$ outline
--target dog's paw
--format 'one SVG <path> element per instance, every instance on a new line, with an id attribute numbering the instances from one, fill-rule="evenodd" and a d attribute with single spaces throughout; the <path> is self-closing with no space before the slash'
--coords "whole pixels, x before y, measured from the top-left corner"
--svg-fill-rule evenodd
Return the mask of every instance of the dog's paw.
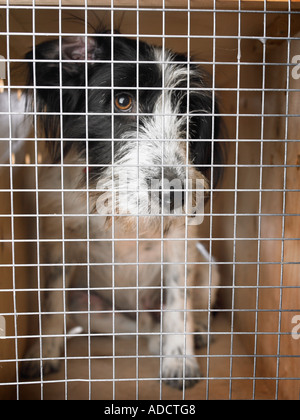
<path id="1" fill-rule="evenodd" d="M 200 380 L 201 376 L 200 370 L 197 361 L 194 357 L 184 359 L 180 358 L 165 358 L 163 361 L 163 368 L 162 375 L 164 379 L 164 383 L 174 388 L 181 390 L 184 388 L 186 389 L 194 386 Z"/>
<path id="2" fill-rule="evenodd" d="M 37 379 L 41 378 L 41 371 L 44 376 L 59 370 L 60 360 L 56 359 L 42 360 L 41 362 L 40 351 L 40 345 L 37 341 L 25 354 L 24 359 L 31 359 L 29 360 L 24 360 L 21 365 L 21 377 L 24 379 Z M 53 357 L 51 349 L 43 348 L 43 352 L 46 357 Z"/>

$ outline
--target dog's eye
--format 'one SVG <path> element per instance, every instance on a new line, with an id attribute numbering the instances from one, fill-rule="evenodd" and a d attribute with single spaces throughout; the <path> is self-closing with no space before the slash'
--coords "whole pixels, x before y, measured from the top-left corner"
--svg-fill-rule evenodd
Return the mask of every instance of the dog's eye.
<path id="1" fill-rule="evenodd" d="M 124 112 L 128 112 L 131 110 L 133 101 L 132 97 L 130 95 L 123 93 L 118 95 L 117 95 L 115 99 L 115 105 L 117 109 L 118 110 Z"/>

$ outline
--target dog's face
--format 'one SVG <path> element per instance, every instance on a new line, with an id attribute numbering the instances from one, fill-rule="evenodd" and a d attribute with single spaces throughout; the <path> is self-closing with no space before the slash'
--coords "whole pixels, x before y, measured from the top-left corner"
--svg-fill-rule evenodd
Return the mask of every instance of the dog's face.
<path id="1" fill-rule="evenodd" d="M 205 75 L 199 67 L 187 61 L 187 57 L 118 35 L 111 36 L 104 32 L 90 37 L 68 37 L 38 45 L 33 53 L 26 56 L 38 60 L 31 69 L 30 85 L 36 85 L 36 111 L 47 111 L 39 119 L 42 135 L 48 138 L 53 162 L 65 161 L 68 155 L 74 156 L 77 162 L 87 163 L 88 171 L 82 171 L 82 186 L 87 180 L 89 188 L 108 193 L 117 189 L 127 194 L 120 194 L 112 200 L 116 213 L 129 214 L 158 215 L 166 210 L 173 212 L 184 207 L 184 195 L 181 190 L 188 188 L 187 180 L 201 180 L 206 186 L 211 180 L 211 166 L 222 162 L 221 146 L 215 140 L 219 131 L 219 119 L 217 115 L 217 106 L 213 101 L 212 91 L 208 89 Z M 100 199 L 95 206 L 101 214 L 101 205 L 107 211 L 107 201 Z M 220 166 L 213 170 L 213 184 L 220 176 Z M 63 148 L 58 139 L 64 138 Z M 197 184 L 190 184 L 194 189 Z M 153 200 L 149 199 L 149 191 Z M 169 193 L 161 192 L 167 189 Z"/>

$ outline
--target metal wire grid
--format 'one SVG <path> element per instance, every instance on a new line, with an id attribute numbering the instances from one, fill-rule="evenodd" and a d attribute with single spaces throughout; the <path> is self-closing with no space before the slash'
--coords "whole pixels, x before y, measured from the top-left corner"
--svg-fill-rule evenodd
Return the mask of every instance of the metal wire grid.
<path id="1" fill-rule="evenodd" d="M 210 219 L 209 236 L 205 239 L 208 243 L 208 252 L 212 262 L 213 246 L 213 241 L 233 241 L 233 254 L 232 261 L 214 262 L 219 266 L 232 265 L 233 277 L 233 285 L 222 285 L 221 289 L 231 291 L 231 309 L 214 309 L 209 300 L 208 314 L 222 312 L 230 314 L 230 330 L 214 333 L 216 335 L 230 335 L 230 350 L 229 355 L 230 365 L 228 377 L 215 377 L 210 374 L 210 366 L 212 358 L 224 357 L 224 354 L 216 355 L 210 352 L 211 342 L 210 337 L 211 333 L 210 316 L 209 316 L 207 353 L 206 374 L 206 396 L 208 400 L 211 381 L 225 379 L 229 380 L 229 398 L 232 397 L 233 380 L 251 379 L 253 383 L 253 399 L 256 394 L 256 384 L 258 379 L 274 380 L 274 377 L 263 377 L 257 375 L 257 359 L 262 356 L 257 353 L 258 339 L 263 334 L 258 327 L 258 316 L 261 310 L 259 306 L 259 290 L 271 288 L 260 283 L 260 267 L 265 264 L 271 264 L 280 265 L 280 285 L 271 287 L 279 289 L 280 293 L 279 307 L 272 310 L 278 314 L 278 330 L 276 374 L 275 376 L 276 386 L 274 397 L 278 398 L 280 375 L 280 347 L 282 335 L 289 334 L 281 331 L 282 307 L 282 294 L 285 287 L 283 283 L 283 272 L 285 264 L 290 264 L 284 261 L 284 242 L 288 240 L 300 240 L 300 238 L 285 238 L 285 217 L 292 214 L 286 212 L 286 194 L 287 190 L 286 177 L 287 169 L 296 165 L 287 165 L 287 151 L 288 143 L 299 140 L 288 140 L 288 117 L 299 117 L 299 115 L 289 114 L 289 85 L 290 41 L 300 39 L 291 36 L 290 28 L 291 6 L 289 1 L 287 11 L 281 11 L 288 17 L 288 32 L 286 37 L 280 39 L 287 40 L 287 89 L 276 88 L 268 89 L 266 85 L 266 42 L 263 42 L 262 62 L 258 63 L 262 69 L 262 88 L 249 89 L 240 87 L 240 74 L 242 66 L 254 64 L 241 61 L 241 42 L 245 39 L 261 39 L 261 36 L 242 36 L 242 17 L 244 13 L 256 13 L 263 14 L 264 24 L 263 40 L 267 40 L 266 25 L 267 15 L 275 12 L 267 10 L 267 3 L 264 1 L 264 10 L 256 11 L 242 10 L 240 1 L 238 10 L 221 10 L 216 8 L 216 1 L 212 10 L 190 9 L 190 1 L 188 1 L 186 11 L 188 15 L 186 35 L 179 35 L 187 40 L 187 56 L 190 57 L 190 40 L 207 38 L 207 35 L 192 35 L 190 24 L 191 13 L 196 11 L 205 13 L 213 11 L 213 33 L 209 35 L 213 41 L 212 58 L 212 86 L 213 96 L 218 92 L 236 92 L 236 111 L 234 115 L 236 119 L 236 140 L 225 140 L 235 142 L 235 161 L 225 166 L 234 170 L 234 188 L 226 188 L 218 187 L 214 192 L 230 192 L 234 194 L 234 204 L 233 213 L 226 215 L 233 217 L 233 234 L 232 238 L 216 237 L 213 232 L 213 225 L 214 217 L 225 215 L 214 211 L 214 197 L 210 194 L 209 210 L 205 215 Z M 116 342 L 119 333 L 115 332 L 114 318 L 113 316 L 112 351 L 111 356 L 98 356 L 92 355 L 91 344 L 91 336 L 105 336 L 105 334 L 90 333 L 90 316 L 88 330 L 88 352 L 86 356 L 80 356 L 80 359 L 88 361 L 88 378 L 69 378 L 68 373 L 67 361 L 78 358 L 67 354 L 67 322 L 66 295 L 69 290 L 65 286 L 65 268 L 69 266 L 80 266 L 87 267 L 87 292 L 89 297 L 93 289 L 90 285 L 90 273 L 89 248 L 95 239 L 90 238 L 89 225 L 89 218 L 94 217 L 86 213 L 75 215 L 86 217 L 86 222 L 87 235 L 85 239 L 67 239 L 64 235 L 64 223 L 65 217 L 72 216 L 64 212 L 64 193 L 69 191 L 63 188 L 59 190 L 61 194 L 62 213 L 51 216 L 62 220 L 62 245 L 63 288 L 59 289 L 64 295 L 64 346 L 66 350 L 66 355 L 60 357 L 64 364 L 64 379 L 53 380 L 43 377 L 41 368 L 41 381 L 31 381 L 21 382 L 19 368 L 19 364 L 23 357 L 19 349 L 20 340 L 36 337 L 40 339 L 40 350 L 42 355 L 42 335 L 21 335 L 18 330 L 18 316 L 38 316 L 39 331 L 42 331 L 42 320 L 41 293 L 45 290 L 41 288 L 40 268 L 51 264 L 43 264 L 40 260 L 40 244 L 57 240 L 40 238 L 40 220 L 48 215 L 39 213 L 39 192 L 58 192 L 58 190 L 40 190 L 38 169 L 44 165 L 40 163 L 38 140 L 37 135 L 25 141 L 34 145 L 34 163 L 14 163 L 14 157 L 13 141 L 18 140 L 13 136 L 12 121 L 11 95 L 14 88 L 26 88 L 22 85 L 14 85 L 11 81 L 10 66 L 21 61 L 11 58 L 10 50 L 10 36 L 32 36 L 32 42 L 35 46 L 37 37 L 49 34 L 35 31 L 36 23 L 36 11 L 40 9 L 47 10 L 57 10 L 59 18 L 59 32 L 50 34 L 60 36 L 62 33 L 62 11 L 74 9 L 68 6 L 38 6 L 34 4 L 30 7 L 32 11 L 32 32 L 10 32 L 10 13 L 15 10 L 20 10 L 28 6 L 7 5 L 0 5 L 0 11 L 4 9 L 6 16 L 6 29 L 0 33 L 6 37 L 6 62 L 8 63 L 6 85 L 4 89 L 8 91 L 8 112 L 2 114 L 8 116 L 9 124 L 9 162 L 0 164 L 3 169 L 7 168 L 9 172 L 9 188 L 1 188 L 0 194 L 9 192 L 11 214 L 1 214 L 0 217 L 10 221 L 10 237 L 1 239 L 1 244 L 11 245 L 11 263 L 1 263 L 2 269 L 8 268 L 12 269 L 12 289 L 0 288 L 1 293 L 12 292 L 14 313 L 0 312 L 3 317 L 14 317 L 14 335 L 2 338 L 3 341 L 13 339 L 15 344 L 15 357 L 0 360 L 2 365 L 8 364 L 13 365 L 16 373 L 16 380 L 7 382 L 0 380 L 0 387 L 16 386 L 16 398 L 20 399 L 20 387 L 38 383 L 40 387 L 40 397 L 44 398 L 44 385 L 51 383 L 57 384 L 61 382 L 65 385 L 64 398 L 68 399 L 68 384 L 77 381 L 88 382 L 88 394 L 90 399 L 92 395 L 92 384 L 96 382 L 112 382 L 113 388 L 112 397 L 116 398 L 116 384 L 121 381 L 136 382 L 136 398 L 139 398 L 139 382 L 157 380 L 156 375 L 152 378 L 140 378 L 139 373 L 139 361 L 150 356 L 140 354 L 139 341 L 136 340 L 135 355 L 123 356 L 117 355 Z M 271 139 L 264 139 L 265 105 L 265 93 L 270 92 L 286 92 L 285 135 L 284 161 L 282 165 L 272 165 L 272 167 L 283 168 L 283 188 L 264 189 L 262 181 L 263 168 L 270 166 L 263 163 L 264 143 L 275 141 Z M 237 39 L 237 60 L 234 64 L 237 69 L 237 87 L 223 88 L 216 87 L 216 68 L 217 64 L 232 65 L 232 63 L 216 60 L 216 40 L 231 37 L 218 35 L 216 31 L 216 22 L 217 14 L 222 11 L 224 13 L 236 13 L 238 17 L 238 35 L 232 38 Z M 259 164 L 243 164 L 239 163 L 240 115 L 240 93 L 248 91 L 261 92 L 261 112 L 249 115 L 259 117 L 261 121 L 261 134 L 260 139 L 247 139 L 248 142 L 260 142 Z M 258 192 L 259 196 L 258 215 L 258 234 L 256 238 L 239 237 L 237 233 L 237 219 L 240 215 L 238 209 L 239 175 L 239 168 L 258 168 L 260 173 L 259 180 L 259 188 L 241 190 L 248 192 Z M 35 197 L 35 208 L 36 238 L 27 238 L 17 239 L 15 232 L 16 217 L 32 218 L 34 214 L 24 213 L 14 213 L 14 202 L 16 193 L 24 193 L 24 188 L 15 188 L 14 181 L 14 168 L 33 168 L 35 177 L 35 188 L 27 188 L 25 193 L 33 193 Z M 235 330 L 235 313 L 244 311 L 255 313 L 255 330 L 246 334 L 254 336 L 254 354 L 249 356 L 254 357 L 253 376 L 249 377 L 240 376 L 233 376 L 233 363 L 236 358 L 242 358 L 248 355 L 234 353 L 234 337 L 243 334 Z M 278 216 L 277 212 L 273 214 L 262 212 L 262 192 L 281 192 L 283 197 L 282 220 L 282 236 L 278 238 L 264 238 L 261 234 L 261 221 L 263 216 Z M 68 242 L 85 241 L 87 245 L 87 261 L 83 263 L 67 263 L 65 256 L 65 243 Z M 268 262 L 261 261 L 261 241 L 275 241 L 281 241 L 281 256 L 280 261 Z M 241 265 L 249 266 L 254 264 L 257 268 L 256 285 L 244 286 L 236 284 L 236 268 Z M 123 379 L 116 377 L 116 360 L 123 357 L 136 359 L 136 377 Z M 37 268 L 37 288 L 18 288 L 16 272 L 20 268 Z M 242 240 L 257 241 L 257 261 L 237 261 L 237 248 Z M 237 290 L 253 288 L 256 292 L 256 306 L 253 310 L 236 308 L 236 294 Z M 140 10 L 138 2 L 136 8 L 116 8 L 112 2 L 111 7 L 94 7 L 93 10 L 100 11 L 109 11 L 111 18 L 111 27 L 114 27 L 114 13 L 121 10 L 125 13 L 129 11 L 135 11 L 137 18 L 136 22 L 137 32 L 131 35 L 138 39 L 154 36 L 140 33 L 139 14 Z M 38 311 L 24 312 L 18 310 L 17 293 L 34 292 L 38 292 Z M 112 360 L 112 375 L 111 379 L 93 378 L 91 360 Z M 20 263 L 16 261 L 16 246 L 36 243 L 36 263 Z M 115 243 L 123 240 L 115 237 L 115 231 L 114 218 L 112 218 L 112 262 L 106 264 L 112 267 L 112 274 L 113 314 L 119 313 L 114 306 L 115 281 L 115 267 L 121 263 L 115 262 L 114 247 Z M 165 21 L 167 11 L 182 11 L 182 9 L 170 8 L 166 9 L 164 0 L 161 8 L 154 9 L 162 13 L 162 30 L 161 39 L 163 48 L 165 47 L 166 39 L 173 36 L 166 34 Z M 138 276 L 138 267 L 145 263 L 141 262 L 139 256 L 139 249 L 137 245 L 136 258 L 136 287 L 132 290 L 137 292 L 137 318 L 142 311 L 139 307 L 138 294 L 144 288 L 139 285 Z M 88 22 L 88 5 L 86 1 L 84 6 L 76 8 L 84 12 L 84 32 L 83 36 L 87 37 L 89 33 Z M 185 231 L 185 254 L 183 263 L 185 267 L 185 303 L 186 301 L 186 293 L 187 265 L 192 263 L 187 261 L 187 246 L 189 238 Z M 150 238 L 151 241 L 161 240 L 161 268 L 165 265 L 170 263 L 164 261 L 164 241 L 171 240 L 164 238 L 162 230 L 160 239 Z M 61 180 L 68 164 L 60 164 Z M 126 239 L 126 241 L 139 241 L 139 226 L 137 220 L 137 239 Z M 159 378 L 160 382 L 160 398 L 163 394 L 163 380 Z M 210 279 L 210 292 L 214 286 L 211 285 L 211 275 L 212 263 L 210 263 L 209 275 Z M 38 112 L 33 112 L 34 124 L 36 128 Z M 86 194 L 88 207 L 89 188 L 81 190 Z M 282 115 L 267 113 L 268 117 L 282 117 Z M 242 213 L 242 216 L 253 216 L 253 212 Z M 234 114 L 222 113 L 223 117 L 230 117 Z M 138 329 L 137 321 L 137 329 L 134 335 L 143 335 Z M 153 8 L 143 8 L 142 11 L 153 11 Z M 185 387 L 182 392 L 182 399 L 186 396 Z M 88 312 L 92 314 L 89 298 Z M 268 65 L 282 65 L 282 63 L 268 63 Z M 85 70 L 87 75 L 87 61 L 85 60 Z M 120 265 L 124 266 L 133 264 L 129 262 Z M 208 64 L 206 60 L 198 64 Z M 62 80 L 60 80 L 60 88 L 62 91 Z M 298 308 L 294 308 L 290 310 L 297 312 Z M 298 380 L 294 377 L 285 379 Z M 60 56 L 59 63 L 64 62 Z M 111 61 L 112 69 L 115 62 Z M 112 161 L 112 171 L 115 165 Z M 267 39 L 274 39 L 277 37 L 270 37 Z M 65 36 L 73 34 L 64 33 Z M 83 89 L 89 89 L 86 85 Z M 295 217 L 300 213 L 294 213 Z M 186 310 L 184 314 L 186 321 Z M 156 38 L 160 37 L 155 33 Z M 243 113 L 243 117 L 248 115 Z M 88 117 L 86 113 L 86 123 Z M 62 115 L 60 117 L 62 125 Z M 150 265 L 155 263 L 146 263 Z"/>

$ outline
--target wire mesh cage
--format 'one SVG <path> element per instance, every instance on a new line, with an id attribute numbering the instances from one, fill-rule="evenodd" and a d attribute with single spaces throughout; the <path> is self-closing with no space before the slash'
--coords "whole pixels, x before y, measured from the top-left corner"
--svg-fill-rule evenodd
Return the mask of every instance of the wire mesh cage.
<path id="1" fill-rule="evenodd" d="M 134 0 L 12 1 L 0 0 L 0 280 L 0 399 L 178 399 L 298 399 L 300 390 L 300 197 L 300 33 L 299 2 L 248 1 Z M 183 184 L 171 184 L 178 177 Z"/>

